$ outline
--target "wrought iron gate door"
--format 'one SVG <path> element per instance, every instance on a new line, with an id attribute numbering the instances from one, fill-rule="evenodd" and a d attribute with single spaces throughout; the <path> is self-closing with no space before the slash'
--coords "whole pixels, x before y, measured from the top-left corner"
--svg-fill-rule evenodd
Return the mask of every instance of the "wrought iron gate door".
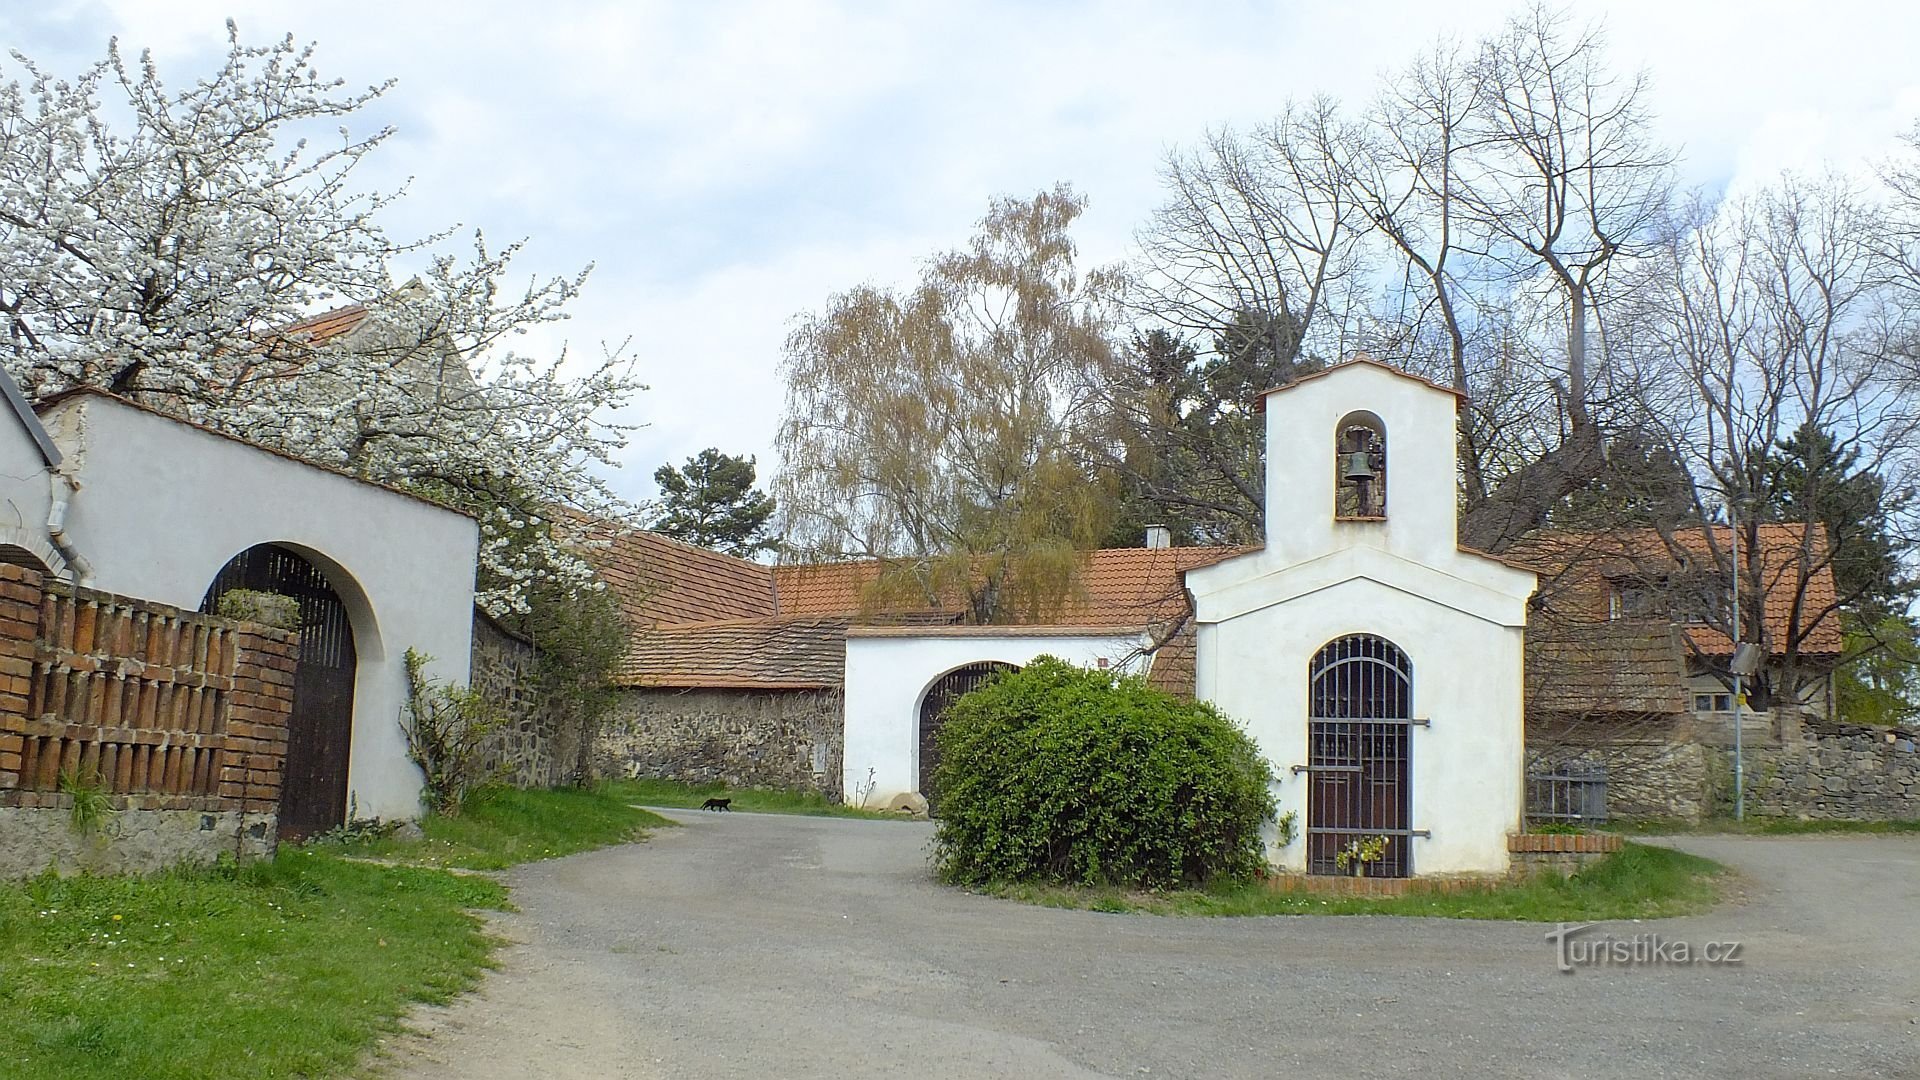
<path id="1" fill-rule="evenodd" d="M 943 676 L 928 689 L 921 702 L 919 721 L 919 766 L 917 779 L 919 791 L 928 799 L 930 811 L 935 801 L 930 784 L 938 762 L 937 734 L 949 706 L 962 695 L 974 689 L 999 672 L 1017 670 L 1013 665 L 1000 662 L 982 662 L 959 668 Z"/>
<path id="2" fill-rule="evenodd" d="M 300 612 L 299 653 L 278 817 L 279 835 L 284 839 L 298 839 L 343 823 L 347 814 L 347 787 L 356 661 L 351 625 L 343 603 L 318 569 L 294 551 L 263 544 L 244 551 L 219 572 L 203 603 L 204 612 L 216 612 L 221 596 L 234 589 L 258 590 L 297 598 Z"/>
<path id="3" fill-rule="evenodd" d="M 1411 665 L 1394 644 L 1373 635 L 1353 635 L 1329 643 L 1317 654 L 1311 665 L 1309 732 L 1308 871 L 1317 874 L 1355 873 L 1352 859 L 1345 868 L 1340 865 L 1340 852 L 1377 836 L 1387 839 L 1381 859 L 1364 865 L 1367 876 L 1402 877 L 1410 875 L 1410 781 Z"/>

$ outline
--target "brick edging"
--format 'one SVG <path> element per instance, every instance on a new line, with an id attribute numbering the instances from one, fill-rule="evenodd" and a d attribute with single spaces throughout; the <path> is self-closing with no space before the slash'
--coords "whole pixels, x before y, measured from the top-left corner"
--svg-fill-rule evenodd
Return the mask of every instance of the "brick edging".
<path id="1" fill-rule="evenodd" d="M 1551 834 L 1515 833 L 1508 836 L 1508 849 L 1510 853 L 1560 853 L 1597 854 L 1617 852 L 1623 848 L 1625 842 L 1618 835 L 1599 833 L 1573 834 Z"/>

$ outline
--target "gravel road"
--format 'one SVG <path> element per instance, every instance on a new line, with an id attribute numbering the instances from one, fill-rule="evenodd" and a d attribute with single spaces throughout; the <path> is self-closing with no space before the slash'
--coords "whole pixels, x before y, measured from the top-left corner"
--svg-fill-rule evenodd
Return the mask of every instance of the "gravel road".
<path id="1" fill-rule="evenodd" d="M 481 992 L 418 1016 L 419 1034 L 391 1041 L 391 1074 L 415 1080 L 516 1078 L 1183 1077 L 1475 1076 L 1480 1077 L 1695 1077 L 1920 1076 L 1920 837 L 1692 837 L 1671 841 L 1741 871 L 1743 899 L 1701 917 L 1599 926 L 1587 933 L 1656 933 L 1669 941 L 1742 943 L 1740 966 L 1631 966 L 1558 971 L 1542 925 L 1371 917 L 1184 919 L 1038 909 L 948 890 L 928 880 L 926 824 L 666 811 L 686 827 L 656 831 L 651 841 L 523 867 L 511 876 L 520 912 L 497 919 L 496 930 L 514 942 Z"/>

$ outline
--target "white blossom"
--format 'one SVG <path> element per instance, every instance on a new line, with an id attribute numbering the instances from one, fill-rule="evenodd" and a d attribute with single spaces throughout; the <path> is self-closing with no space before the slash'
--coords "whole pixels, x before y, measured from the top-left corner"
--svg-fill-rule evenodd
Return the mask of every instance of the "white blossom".
<path id="1" fill-rule="evenodd" d="M 80 383 L 93 385 L 324 464 L 433 496 L 477 514 L 481 529 L 480 602 L 495 614 L 525 609 L 530 588 L 552 582 L 571 592 L 594 582 L 566 525 L 623 510 L 596 470 L 609 466 L 626 430 L 607 418 L 641 389 L 619 348 L 589 364 L 517 354 L 502 339 L 564 319 L 588 272 L 510 287 L 506 280 L 520 244 L 494 249 L 476 229 L 464 258 L 444 253 L 454 229 L 406 242 L 388 237 L 380 213 L 405 192 L 367 192 L 352 184 L 354 170 L 393 130 L 355 136 L 344 121 L 389 90 L 390 83 L 355 91 L 315 74 L 312 45 L 245 46 L 229 21 L 229 51 L 219 71 L 175 91 L 164 85 L 148 53 L 129 66 L 115 42 L 105 59 L 72 80 L 56 78 L 16 51 L 16 79 L 0 88 L 0 360 L 36 399 Z M 321 336 L 285 330 L 319 309 L 360 304 L 367 314 L 350 333 Z M 426 269 L 396 289 L 396 265 L 426 259 Z"/>

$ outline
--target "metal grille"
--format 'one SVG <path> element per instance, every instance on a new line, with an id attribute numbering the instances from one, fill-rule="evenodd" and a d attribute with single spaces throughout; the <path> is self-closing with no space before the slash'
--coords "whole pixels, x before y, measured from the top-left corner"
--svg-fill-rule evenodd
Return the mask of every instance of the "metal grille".
<path id="1" fill-rule="evenodd" d="M 293 597 L 298 601 L 301 620 L 299 664 L 296 670 L 279 811 L 279 832 L 282 838 L 300 838 L 344 823 L 346 816 L 356 657 L 351 624 L 344 605 L 321 571 L 294 551 L 262 544 L 239 554 L 218 573 L 203 602 L 202 611 L 216 612 L 221 596 L 234 589 L 249 589 Z"/>
<path id="2" fill-rule="evenodd" d="M 1562 768 L 1551 773 L 1528 775 L 1527 780 L 1527 816 L 1530 821 L 1599 824 L 1608 821 L 1607 800 L 1607 774 L 1604 768 L 1580 770 Z"/>
<path id="3" fill-rule="evenodd" d="M 1364 869 L 1369 876 L 1402 877 L 1411 874 L 1410 782 L 1411 664 L 1393 643 L 1373 635 L 1352 635 L 1327 644 L 1315 657 L 1310 668 L 1308 866 L 1310 874 L 1354 873 L 1339 866 L 1339 852 L 1355 842 L 1378 836 L 1388 838 L 1383 858 Z"/>
<path id="4" fill-rule="evenodd" d="M 956 669 L 943 676 L 930 687 L 922 699 L 919 722 L 919 754 L 918 789 L 928 800 L 930 811 L 937 799 L 931 781 L 938 763 L 938 731 L 951 704 L 960 697 L 999 673 L 1017 670 L 1014 665 L 1001 662 L 981 662 Z"/>

